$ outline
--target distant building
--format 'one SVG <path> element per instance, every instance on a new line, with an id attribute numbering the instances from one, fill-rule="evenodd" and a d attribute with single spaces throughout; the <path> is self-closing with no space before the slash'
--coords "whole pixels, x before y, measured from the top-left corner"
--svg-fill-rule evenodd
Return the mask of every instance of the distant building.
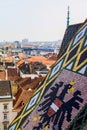
<path id="1" fill-rule="evenodd" d="M 20 48 L 16 48 L 12 49 L 12 56 L 16 56 L 20 53 L 22 53 L 22 49 Z"/>
<path id="2" fill-rule="evenodd" d="M 12 111 L 13 107 L 13 99 L 11 86 L 11 82 L 10 81 L 6 81 L 2 80 L 4 81 L 0 81 L 0 119 L 1 117 L 0 122 L 0 130 L 7 130 L 8 125 L 10 124 L 8 123 L 12 123 L 11 122 L 16 116 L 17 115 L 16 112 L 14 112 Z"/>
<path id="3" fill-rule="evenodd" d="M 22 43 L 28 43 L 29 42 L 27 38 L 23 39 L 22 38 Z"/>
<path id="4" fill-rule="evenodd" d="M 14 41 L 13 46 L 14 44 L 14 48 L 21 48 L 21 45 L 19 41 Z"/>

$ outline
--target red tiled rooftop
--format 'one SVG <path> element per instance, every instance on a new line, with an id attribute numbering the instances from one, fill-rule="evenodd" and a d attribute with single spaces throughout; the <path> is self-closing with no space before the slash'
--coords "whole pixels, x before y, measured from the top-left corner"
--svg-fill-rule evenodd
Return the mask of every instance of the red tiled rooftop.
<path id="1" fill-rule="evenodd" d="M 5 80 L 6 75 L 4 70 L 0 70 L 0 80 Z"/>
<path id="2" fill-rule="evenodd" d="M 57 54 L 53 53 L 49 53 L 45 55 L 44 56 L 50 60 L 57 60 L 58 58 Z"/>
<path id="3" fill-rule="evenodd" d="M 19 66 L 23 64 L 24 64 L 24 60 L 21 60 L 17 62 L 17 66 Z"/>
<path id="4" fill-rule="evenodd" d="M 18 92 L 15 97 L 14 104 L 14 110 L 19 111 L 21 111 L 26 104 L 33 94 L 33 91 L 29 91 L 25 90 L 24 89 L 20 87 Z"/>
<path id="5" fill-rule="evenodd" d="M 15 68 L 9 68 L 7 69 L 8 75 L 8 80 L 14 80 L 14 78 L 16 78 L 18 74 L 17 73 L 17 69 Z"/>
<path id="6" fill-rule="evenodd" d="M 38 89 L 38 88 L 41 84 L 44 78 L 41 76 L 39 77 L 35 77 L 32 81 L 31 79 L 30 83 L 27 84 L 27 82 L 24 86 L 23 84 L 23 89 L 28 90 L 30 87 L 31 90 L 35 90 Z"/>
<path id="7" fill-rule="evenodd" d="M 46 65 L 51 65 L 55 63 L 55 60 L 50 60 L 47 58 L 43 56 L 32 56 L 32 57 L 27 59 L 29 63 L 30 62 L 41 62 Z"/>
<path id="8" fill-rule="evenodd" d="M 31 78 L 27 77 L 17 82 L 17 84 L 21 87 L 22 87 L 30 83 L 31 82 Z"/>
<path id="9" fill-rule="evenodd" d="M 19 58 L 25 58 L 25 55 L 22 53 L 20 53 L 18 54 Z"/>

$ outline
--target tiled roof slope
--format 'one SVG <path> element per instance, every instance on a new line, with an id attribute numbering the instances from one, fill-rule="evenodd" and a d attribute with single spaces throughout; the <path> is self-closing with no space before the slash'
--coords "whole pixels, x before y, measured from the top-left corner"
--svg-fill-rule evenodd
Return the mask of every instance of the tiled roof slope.
<path id="1" fill-rule="evenodd" d="M 6 76 L 6 74 L 4 70 L 0 70 L 0 80 L 5 80 Z"/>
<path id="2" fill-rule="evenodd" d="M 17 91 L 18 90 L 15 95 L 14 98 L 14 103 L 13 101 L 14 107 L 14 111 L 17 111 L 19 113 L 24 107 L 27 102 L 38 88 L 39 88 L 44 78 L 42 76 L 36 77 L 33 79 L 29 78 L 19 79 L 19 76 L 17 80 L 17 77 L 14 82 L 14 84 L 18 86 L 17 89 L 18 87 Z"/>
<path id="3" fill-rule="evenodd" d="M 14 110 L 18 112 L 19 112 L 23 109 L 25 105 L 33 94 L 33 92 L 31 91 L 24 90 L 24 89 L 20 87 L 16 95 L 15 94 L 14 106 Z"/>
<path id="4" fill-rule="evenodd" d="M 67 41 L 67 48 L 65 52 L 55 63 L 52 67 L 45 79 L 43 83 L 40 87 L 34 94 L 28 102 L 27 104 L 20 115 L 11 123 L 8 129 L 11 130 L 21 130 L 19 129 L 26 130 L 66 130 L 70 124 L 75 118 L 83 107 L 87 104 L 87 55 L 87 22 L 83 23 L 82 23 L 81 27 L 79 27 L 78 32 L 76 29 L 75 35 L 73 35 L 70 41 Z M 87 116 L 84 116 L 85 112 L 83 112 L 83 115 L 85 119 L 84 127 L 83 125 L 83 121 L 79 120 L 81 121 L 79 125 L 82 125 L 84 130 L 87 128 Z M 71 126 L 72 130 L 74 130 L 73 128 L 75 127 Z M 78 127 L 81 129 L 78 130 L 82 130 L 82 127 Z M 78 121 L 77 124 L 78 126 Z"/>
<path id="5" fill-rule="evenodd" d="M 31 70 L 30 68 L 31 72 L 31 73 L 36 74 L 36 71 L 47 71 L 48 70 L 46 65 L 45 65 L 40 62 L 33 62 L 35 63 L 31 63 L 30 66 Z"/>
<path id="6" fill-rule="evenodd" d="M 0 80 L 0 100 L 4 100 L 3 99 L 5 100 L 12 99 L 12 95 L 11 82 L 7 80 L 6 82 L 6 80 L 2 80 L 1 82 Z"/>
<path id="7" fill-rule="evenodd" d="M 27 77 L 21 80 L 17 80 L 19 81 L 16 80 L 16 82 L 18 86 L 22 87 L 30 83 L 31 82 L 31 78 Z"/>
<path id="8" fill-rule="evenodd" d="M 7 68 L 8 76 L 8 80 L 13 80 L 17 77 L 18 73 L 17 75 L 17 69 L 15 68 Z"/>
<path id="9" fill-rule="evenodd" d="M 67 48 L 70 41 L 77 31 L 82 25 L 82 23 L 79 24 L 71 25 L 66 29 L 63 40 L 61 46 L 58 56 L 59 57 L 60 57 L 65 53 Z"/>
<path id="10" fill-rule="evenodd" d="M 57 60 L 57 54 L 55 53 L 48 53 L 44 55 L 45 57 L 51 60 Z"/>
<path id="11" fill-rule="evenodd" d="M 68 130 L 78 130 L 82 129 L 87 130 L 87 126 L 84 124 L 87 123 L 87 102 L 85 106 L 84 104 L 84 106 L 77 115 L 71 123 L 67 129 Z"/>
<path id="12" fill-rule="evenodd" d="M 33 62 L 34 63 L 38 61 L 39 62 L 40 62 L 45 65 L 51 65 L 56 62 L 54 61 L 56 60 L 50 60 L 47 58 L 43 56 L 32 56 L 32 57 L 27 59 L 29 63 Z"/>
<path id="13" fill-rule="evenodd" d="M 42 76 L 38 76 L 40 77 L 35 77 L 32 81 L 32 78 L 30 82 L 25 84 L 26 85 L 22 85 L 23 89 L 28 90 L 30 89 L 34 91 L 38 88 L 39 88 L 41 84 L 44 79 Z"/>

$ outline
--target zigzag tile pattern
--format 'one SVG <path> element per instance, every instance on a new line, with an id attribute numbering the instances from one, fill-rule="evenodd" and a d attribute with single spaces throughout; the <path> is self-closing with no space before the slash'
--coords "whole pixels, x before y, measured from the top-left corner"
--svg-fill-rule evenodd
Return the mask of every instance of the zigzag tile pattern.
<path id="1" fill-rule="evenodd" d="M 87 102 L 87 98 L 86 94 L 87 90 L 87 22 L 85 22 L 75 34 L 69 43 L 66 51 L 59 60 L 57 60 L 48 74 L 42 86 L 40 87 L 27 104 L 22 112 L 10 125 L 8 129 L 11 130 L 22 130 L 20 129 L 26 130 L 30 129 L 31 130 L 64 130 L 68 128 L 69 130 L 69 125 L 76 116 L 85 105 Z M 86 126 L 85 124 L 83 128 L 85 130 Z M 72 130 L 74 130 L 74 128 L 72 125 Z"/>

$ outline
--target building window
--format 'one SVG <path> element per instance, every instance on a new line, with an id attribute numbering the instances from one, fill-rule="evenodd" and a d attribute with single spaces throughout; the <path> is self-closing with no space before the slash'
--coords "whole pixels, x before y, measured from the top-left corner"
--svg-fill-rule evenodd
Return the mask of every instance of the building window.
<path id="1" fill-rule="evenodd" d="M 4 130 L 7 130 L 7 124 L 5 122 L 4 126 Z"/>
<path id="2" fill-rule="evenodd" d="M 8 114 L 4 113 L 4 119 L 7 119 L 7 115 Z"/>
<path id="3" fill-rule="evenodd" d="M 7 110 L 7 104 L 4 104 L 4 110 Z"/>

